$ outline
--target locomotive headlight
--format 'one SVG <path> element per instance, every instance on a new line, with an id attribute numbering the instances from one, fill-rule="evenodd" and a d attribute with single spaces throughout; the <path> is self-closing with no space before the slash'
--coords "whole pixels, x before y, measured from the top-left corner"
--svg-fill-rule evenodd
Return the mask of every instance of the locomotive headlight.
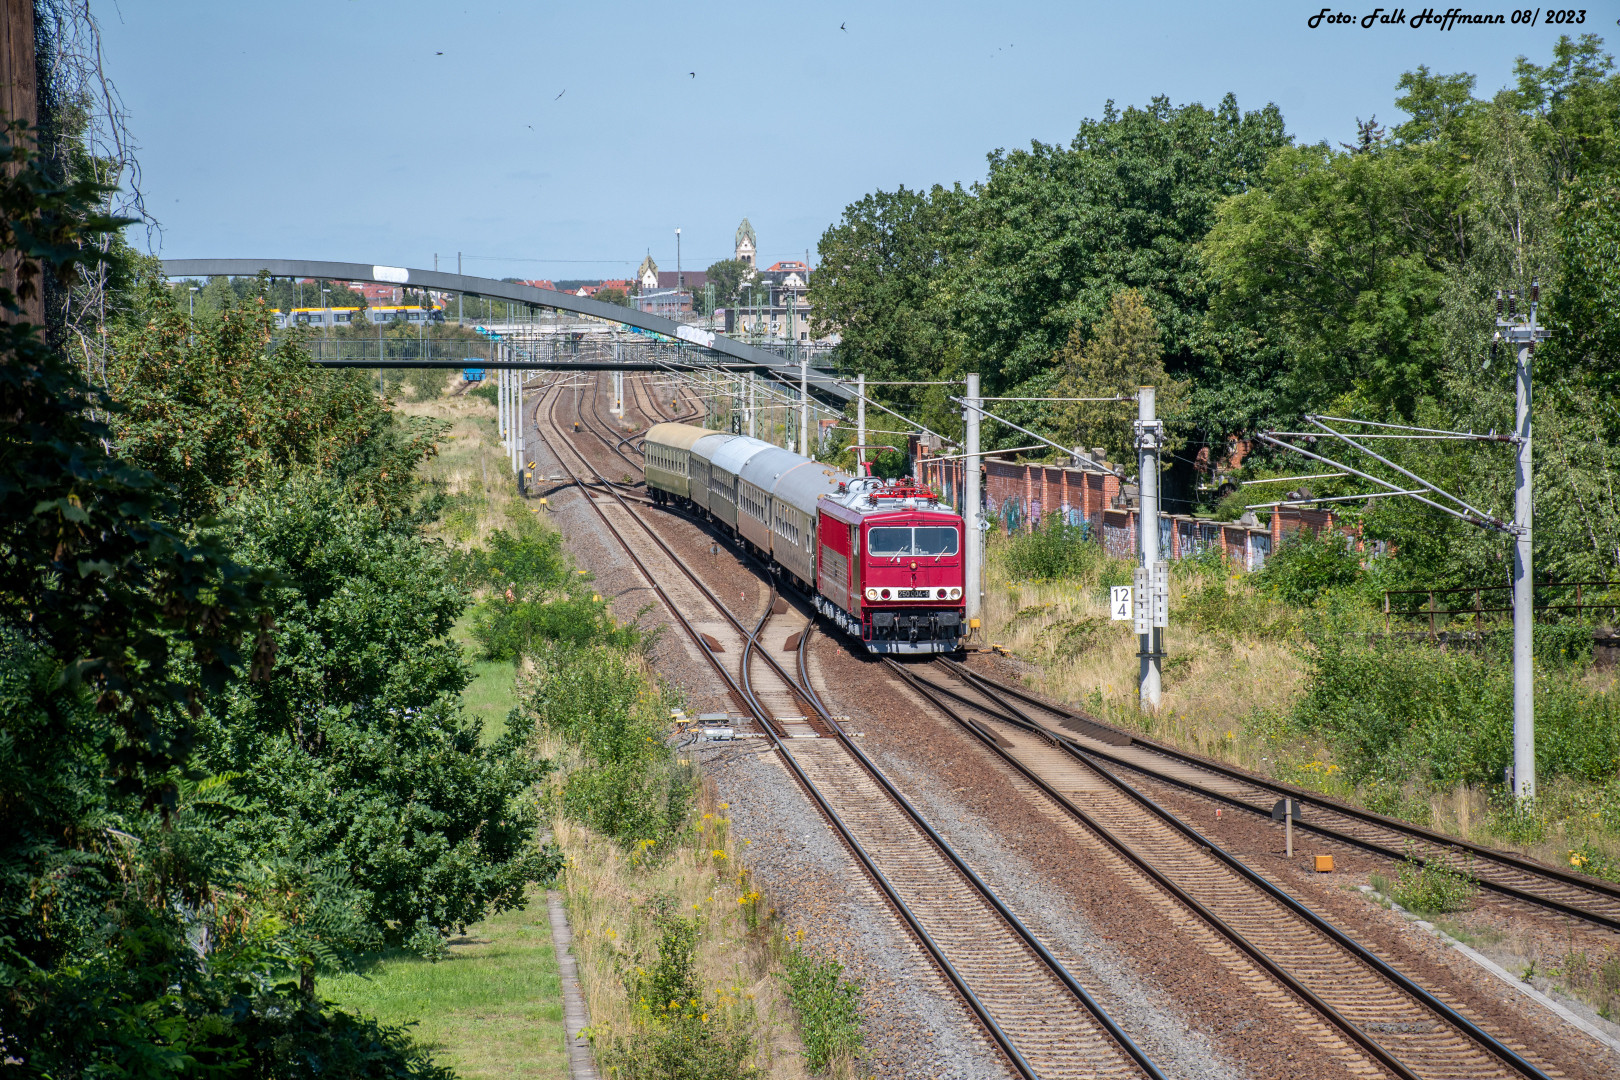
<path id="1" fill-rule="evenodd" d="M 880 598 L 886 600 L 890 598 L 890 590 L 886 588 L 880 590 Z"/>
<path id="2" fill-rule="evenodd" d="M 865 591 L 865 597 L 869 600 L 876 600 L 878 597 L 878 590 L 875 588 L 867 588 Z"/>
<path id="3" fill-rule="evenodd" d="M 949 598 L 953 600 L 962 598 L 962 589 L 960 588 L 954 587 L 949 590 Z"/>
<path id="4" fill-rule="evenodd" d="M 947 596 L 947 590 L 943 588 L 938 589 L 936 594 L 938 599 L 945 599 Z"/>

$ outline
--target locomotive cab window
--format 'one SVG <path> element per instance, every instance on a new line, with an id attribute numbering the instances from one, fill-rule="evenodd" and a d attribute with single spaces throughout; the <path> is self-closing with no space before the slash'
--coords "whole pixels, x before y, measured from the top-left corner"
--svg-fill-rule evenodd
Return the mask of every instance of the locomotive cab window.
<path id="1" fill-rule="evenodd" d="M 911 540 L 912 529 L 904 527 L 874 527 L 868 531 L 868 552 L 872 557 L 906 556 L 912 553 Z"/>
<path id="2" fill-rule="evenodd" d="M 927 526 L 914 529 L 913 548 L 915 554 L 925 556 L 941 556 L 956 555 L 958 548 L 958 536 L 955 528 L 948 526 Z"/>

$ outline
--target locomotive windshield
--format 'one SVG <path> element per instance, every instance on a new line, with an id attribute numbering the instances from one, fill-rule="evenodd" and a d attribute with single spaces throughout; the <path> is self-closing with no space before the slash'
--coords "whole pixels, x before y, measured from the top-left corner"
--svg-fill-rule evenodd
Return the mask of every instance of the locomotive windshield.
<path id="1" fill-rule="evenodd" d="M 868 534 L 868 553 L 874 557 L 931 556 L 957 555 L 958 547 L 957 530 L 948 526 L 926 526 L 913 529 L 906 527 L 873 527 Z"/>
<path id="2" fill-rule="evenodd" d="M 903 556 L 912 554 L 911 543 L 911 529 L 906 527 L 875 527 L 868 532 L 868 551 L 871 556 L 878 557 Z"/>

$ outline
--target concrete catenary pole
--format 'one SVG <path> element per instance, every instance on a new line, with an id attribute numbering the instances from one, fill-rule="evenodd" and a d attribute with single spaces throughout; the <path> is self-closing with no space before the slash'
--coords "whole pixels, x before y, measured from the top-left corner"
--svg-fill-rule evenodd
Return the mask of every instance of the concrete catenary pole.
<path id="1" fill-rule="evenodd" d="M 1153 386 L 1141 386 L 1138 395 L 1139 412 L 1136 439 L 1138 448 L 1140 565 L 1145 572 L 1137 575 L 1138 587 L 1135 602 L 1139 614 L 1145 606 L 1151 613 L 1155 588 L 1155 565 L 1159 560 L 1159 520 L 1158 461 L 1159 446 L 1156 417 L 1156 392 Z M 1161 644 L 1163 631 L 1152 624 L 1151 615 L 1145 624 L 1138 614 L 1140 665 L 1140 708 L 1147 712 L 1157 712 L 1162 698 Z"/>
<path id="2" fill-rule="evenodd" d="M 507 445 L 507 373 L 504 368 L 496 367 L 497 381 L 497 425 L 499 438 L 504 452 Z M 498 363 L 501 357 L 500 345 L 493 345 L 491 351 L 491 358 Z"/>
<path id="3" fill-rule="evenodd" d="M 980 490 L 980 375 L 975 373 L 966 375 L 964 422 L 964 478 L 962 504 L 965 537 L 964 568 L 965 613 L 970 631 L 975 630 L 982 614 L 982 551 L 983 531 L 980 526 L 981 495 Z"/>
<path id="4" fill-rule="evenodd" d="M 863 448 L 867 443 L 866 430 L 866 375 L 862 373 L 857 376 L 857 422 L 856 445 Z M 864 469 L 865 449 L 857 449 L 857 475 L 864 475 Z"/>
<path id="5" fill-rule="evenodd" d="M 1502 301 L 1498 291 L 1498 326 L 1516 349 L 1515 439 L 1517 444 L 1514 513 L 1513 606 L 1514 750 L 1512 791 L 1517 799 L 1535 799 L 1536 791 L 1533 642 L 1534 598 L 1532 567 L 1532 383 L 1531 362 L 1535 342 L 1548 336 L 1548 331 L 1538 328 L 1539 282 L 1532 281 L 1529 294 L 1530 304 L 1528 322 L 1519 321 L 1510 305 L 1508 320 L 1500 319 Z"/>
<path id="6" fill-rule="evenodd" d="M 800 361 L 800 397 L 799 450 L 800 456 L 809 457 L 809 419 L 810 415 L 808 389 L 808 355 L 801 352 Z"/>
<path id="7" fill-rule="evenodd" d="M 1517 798 L 1533 799 L 1536 793 L 1534 714 L 1532 537 L 1531 355 L 1533 346 L 1528 340 L 1518 347 L 1515 430 L 1519 440 L 1517 449 L 1514 526 L 1516 530 L 1513 571 L 1514 793 Z M 1536 304 L 1532 303 L 1531 325 L 1533 334 Z"/>
<path id="8" fill-rule="evenodd" d="M 523 417 L 523 386 L 525 371 L 515 371 L 516 392 L 514 451 L 514 470 L 520 477 L 525 453 L 525 443 Z"/>

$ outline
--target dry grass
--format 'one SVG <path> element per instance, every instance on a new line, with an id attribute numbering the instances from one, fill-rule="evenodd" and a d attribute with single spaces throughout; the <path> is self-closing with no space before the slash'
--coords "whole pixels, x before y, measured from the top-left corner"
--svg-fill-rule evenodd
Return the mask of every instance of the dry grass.
<path id="1" fill-rule="evenodd" d="M 499 440 L 495 405 L 466 393 L 448 394 L 419 401 L 397 401 L 396 410 L 402 415 L 426 417 L 449 424 L 437 456 L 423 465 L 419 473 L 429 482 L 442 484 L 448 500 L 440 520 L 427 532 L 457 546 L 477 545 L 496 529 L 510 529 L 534 511 L 519 498 Z"/>
<path id="2" fill-rule="evenodd" d="M 767 902 L 742 868 L 724 803 L 716 803 L 711 790 L 700 801 L 698 820 L 658 859 L 624 849 L 575 822 L 560 818 L 554 825 L 554 837 L 569 859 L 560 886 L 565 896 L 593 1030 L 599 1039 L 629 1033 L 636 1019 L 627 988 L 636 968 L 650 968 L 657 959 L 659 933 L 653 916 L 657 904 L 697 921 L 701 929 L 696 957 L 700 980 L 717 998 L 730 1024 L 744 1027 L 753 1037 L 756 1067 L 769 1076 L 790 1080 L 807 1076 L 793 1011 L 784 993 L 781 941 Z"/>
<path id="3" fill-rule="evenodd" d="M 1166 633 L 1163 701 L 1157 716 L 1139 710 L 1137 640 L 1130 623 L 1109 621 L 1106 580 L 1122 576 L 1128 582 L 1130 570 L 1106 564 L 1079 578 L 1053 581 L 1012 581 L 1005 570 L 1005 542 L 993 538 L 986 563 L 984 615 L 987 639 L 1033 665 L 1024 680 L 1040 693 L 1074 704 L 1103 719 L 1245 767 L 1265 770 L 1277 751 L 1255 716 L 1288 712 L 1303 692 L 1306 668 L 1296 646 L 1275 632 L 1279 612 L 1271 611 L 1241 576 L 1175 577 L 1171 593 L 1171 624 Z M 1210 631 L 1188 617 L 1191 599 L 1209 605 L 1204 589 L 1222 588 L 1234 608 L 1259 611 L 1253 633 Z"/>

